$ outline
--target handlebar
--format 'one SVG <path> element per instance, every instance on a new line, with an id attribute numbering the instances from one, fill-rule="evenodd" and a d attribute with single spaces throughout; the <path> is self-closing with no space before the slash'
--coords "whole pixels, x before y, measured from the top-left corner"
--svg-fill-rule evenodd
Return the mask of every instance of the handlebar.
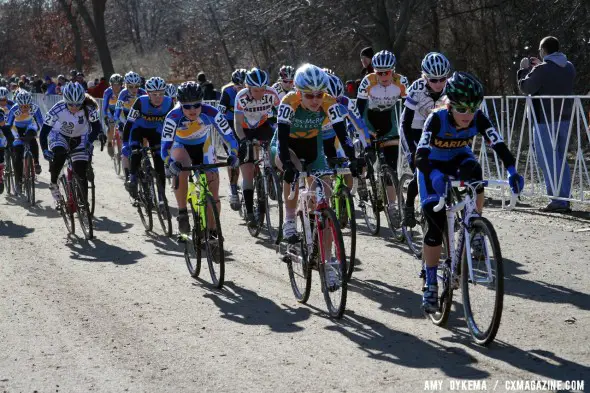
<path id="1" fill-rule="evenodd" d="M 509 186 L 509 182 L 500 180 L 487 180 L 471 182 L 467 181 L 457 180 L 450 180 L 447 182 L 449 187 L 460 187 L 473 186 L 482 184 L 484 186 Z M 446 200 L 446 196 L 441 196 L 437 205 L 434 206 L 433 211 L 438 212 L 442 210 L 445 206 Z M 511 193 L 511 199 L 507 209 L 512 210 L 516 206 L 516 202 L 519 194 Z"/>
<path id="2" fill-rule="evenodd" d="M 219 162 L 221 163 L 207 164 L 203 164 L 188 166 L 183 166 L 181 167 L 181 171 L 191 171 L 204 172 L 208 170 L 213 169 L 230 166 L 227 162 Z M 174 176 L 173 183 L 174 181 L 174 190 L 178 189 L 179 185 L 178 176 Z"/>

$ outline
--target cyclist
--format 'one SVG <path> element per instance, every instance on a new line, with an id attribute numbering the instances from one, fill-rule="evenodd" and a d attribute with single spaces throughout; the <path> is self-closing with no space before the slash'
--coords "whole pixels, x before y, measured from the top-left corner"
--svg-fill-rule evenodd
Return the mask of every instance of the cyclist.
<path id="1" fill-rule="evenodd" d="M 256 225 L 253 208 L 254 187 L 253 183 L 254 173 L 254 156 L 250 141 L 254 139 L 261 141 L 270 141 L 274 133 L 274 129 L 268 120 L 269 112 L 274 108 L 278 107 L 280 101 L 277 93 L 273 88 L 268 86 L 268 76 L 266 72 L 253 67 L 246 75 L 245 82 L 246 87 L 236 94 L 234 122 L 235 131 L 240 141 L 240 157 L 244 159 L 240 167 L 242 175 L 242 189 L 246 210 L 246 220 L 249 226 Z"/>
<path id="2" fill-rule="evenodd" d="M 291 66 L 287 65 L 283 65 L 279 71 L 279 77 L 278 81 L 271 86 L 277 91 L 280 100 L 293 89 L 293 81 L 295 73 L 295 69 Z"/>
<path id="3" fill-rule="evenodd" d="M 122 134 L 126 121 L 128 115 L 137 97 L 142 96 L 148 93 L 141 87 L 142 79 L 138 74 L 130 70 L 124 77 L 125 87 L 121 92 L 118 97 L 114 115 L 114 118 L 117 123 L 118 131 Z M 129 158 L 122 154 L 122 166 L 124 170 L 125 177 L 125 181 L 127 181 L 129 176 Z M 123 143 L 126 141 L 123 138 Z"/>
<path id="4" fill-rule="evenodd" d="M 108 126 L 107 139 L 107 151 L 110 157 L 114 157 L 114 148 L 112 143 L 115 130 L 116 118 L 114 118 L 117 101 L 122 89 L 123 77 L 119 74 L 114 74 L 109 78 L 110 87 L 106 89 L 103 95 L 103 98 L 101 110 L 101 115 L 104 120 L 104 124 Z M 117 147 L 121 150 L 121 145 Z"/>
<path id="5" fill-rule="evenodd" d="M 9 128 L 5 127 L 5 122 L 10 109 L 14 104 L 14 102 L 8 99 L 9 91 L 4 87 L 0 87 L 0 119 L 1 117 L 0 126 L 0 191 L 0 195 L 4 189 L 3 179 L 4 175 L 5 157 L 5 148 L 8 146 L 7 141 L 5 134 L 11 132 Z"/>
<path id="6" fill-rule="evenodd" d="M 427 224 L 427 228 L 424 238 L 423 254 L 426 265 L 426 281 L 422 302 L 422 309 L 428 313 L 437 312 L 438 306 L 437 267 L 441 253 L 442 235 L 446 219 L 445 209 L 435 213 L 433 208 L 445 192 L 446 186 L 445 177 L 451 175 L 463 180 L 482 180 L 482 169 L 471 149 L 471 140 L 480 133 L 501 159 L 507 169 L 510 186 L 514 193 L 519 193 L 524 185 L 524 179 L 516 172 L 514 158 L 500 135 L 496 130 L 489 119 L 479 108 L 484 96 L 483 87 L 477 78 L 467 72 L 456 72 L 447 80 L 445 91 L 448 102 L 445 108 L 432 112 L 426 120 L 416 153 L 416 166 L 418 170 L 418 179 L 420 198 Z M 484 187 L 477 187 L 476 210 L 480 215 L 483 211 L 484 199 Z"/>
<path id="7" fill-rule="evenodd" d="M 177 99 L 177 88 L 174 84 L 170 83 L 168 84 L 167 85 L 165 91 L 165 95 L 171 98 L 172 98 L 173 104 L 174 105 L 176 105 Z"/>
<path id="8" fill-rule="evenodd" d="M 6 117 L 14 104 L 14 101 L 8 99 L 9 92 L 7 88 L 5 87 L 0 87 L 0 110 L 1 108 L 4 112 Z"/>
<path id="9" fill-rule="evenodd" d="M 92 143 L 98 138 L 102 143 L 106 143 L 107 137 L 102 131 L 98 104 L 85 90 L 83 86 L 77 82 L 69 82 L 62 89 L 62 100 L 55 104 L 48 112 L 40 133 L 40 142 L 44 157 L 51 162 L 50 169 L 50 183 L 49 188 L 53 198 L 56 202 L 60 200 L 60 193 L 57 183 L 59 174 L 66 160 L 68 152 L 86 146 L 88 150 L 72 153 L 72 164 L 74 172 L 80 177 L 84 186 L 84 192 L 87 193 L 87 167 L 92 148 Z"/>
<path id="10" fill-rule="evenodd" d="M 395 55 L 387 50 L 383 50 L 374 55 L 372 59 L 373 72 L 364 77 L 359 87 L 357 97 L 357 107 L 359 112 L 363 117 L 372 136 L 378 138 L 391 136 L 392 140 L 381 143 L 386 163 L 396 173 L 399 151 L 399 134 L 397 124 L 397 113 L 395 109 L 396 103 L 402 98 L 406 96 L 405 78 L 394 72 L 396 61 Z M 397 200 L 394 185 L 388 185 L 388 198 L 391 202 Z M 373 152 L 370 148 L 367 155 L 368 160 L 373 162 L 374 156 Z M 396 215 L 392 214 L 394 220 Z"/>
<path id="11" fill-rule="evenodd" d="M 4 129 L 12 131 L 4 133 L 8 142 L 8 146 L 13 146 L 14 155 L 13 160 L 16 182 L 16 190 L 20 193 L 22 182 L 23 161 L 24 153 L 24 145 L 23 138 L 27 138 L 30 144 L 30 148 L 33 155 L 36 175 L 41 173 L 41 167 L 39 164 L 39 147 L 36 139 L 37 133 L 43 123 L 43 118 L 40 108 L 32 102 L 32 94 L 22 88 L 15 98 L 16 103 L 10 109 Z"/>
<path id="12" fill-rule="evenodd" d="M 232 73 L 231 82 L 223 87 L 220 101 L 217 109 L 223 114 L 228 122 L 234 136 L 236 138 L 234 123 L 234 108 L 235 98 L 238 92 L 243 89 L 247 71 L 244 69 L 237 69 Z M 239 210 L 240 204 L 237 185 L 239 177 L 239 169 L 231 167 L 227 167 L 228 173 L 228 177 L 230 185 L 229 192 L 229 197 L 230 207 L 234 210 Z M 224 144 L 227 153 L 227 148 Z"/>
<path id="13" fill-rule="evenodd" d="M 167 162 L 169 172 L 173 175 L 178 177 L 179 185 L 175 192 L 179 210 L 178 220 L 179 232 L 185 234 L 190 232 L 190 227 L 187 209 L 187 193 L 189 172 L 181 171 L 181 167 L 195 165 L 216 163 L 215 147 L 212 142 L 213 127 L 218 131 L 229 146 L 228 162 L 236 168 L 239 164 L 237 153 L 238 144 L 227 121 L 219 111 L 210 105 L 202 104 L 203 90 L 196 82 L 191 81 L 182 83 L 178 89 L 179 105 L 172 110 L 166 117 L 161 140 L 161 159 Z M 208 172 L 209 189 L 217 203 L 218 213 L 220 208 L 218 191 L 219 187 L 219 177 L 217 169 Z"/>
<path id="14" fill-rule="evenodd" d="M 430 52 L 424 58 L 421 64 L 422 76 L 414 82 L 409 89 L 401 119 L 402 138 L 409 165 L 415 176 L 408 185 L 406 200 L 406 205 L 404 209 L 404 225 L 411 227 L 416 225 L 414 206 L 415 199 L 418 193 L 415 160 L 416 148 L 420 139 L 425 120 L 435 107 L 439 107 L 444 104 L 444 89 L 446 80 L 450 73 L 451 65 L 445 56 L 436 52 Z"/>
<path id="15" fill-rule="evenodd" d="M 166 83 L 161 77 L 151 77 L 146 82 L 146 88 L 148 95 L 140 96 L 134 103 L 128 115 L 123 131 L 123 155 L 130 157 L 130 174 L 129 179 L 126 183 L 126 188 L 132 197 L 136 199 L 137 193 L 137 174 L 141 161 L 141 155 L 137 152 L 132 153 L 132 149 L 140 147 L 143 143 L 144 138 L 148 141 L 149 145 L 153 147 L 160 144 L 163 125 L 166 116 L 173 108 L 172 98 L 165 96 Z M 159 154 L 153 154 L 154 167 L 159 176 L 159 181 L 163 190 L 165 187 L 165 171 L 164 164 Z M 161 195 L 159 199 L 161 206 L 163 204 L 165 196 Z"/>
<path id="16" fill-rule="evenodd" d="M 335 98 L 325 93 L 328 83 L 328 76 L 323 70 L 313 64 L 304 64 L 295 72 L 294 83 L 296 90 L 289 93 L 282 99 L 278 114 L 278 127 L 275 139 L 277 147 L 271 150 L 275 163 L 284 171 L 283 178 L 284 182 L 283 188 L 285 207 L 285 220 L 283 228 L 283 238 L 292 244 L 297 241 L 296 225 L 295 221 L 297 204 L 297 197 L 289 201 L 290 183 L 294 182 L 298 172 L 303 170 L 300 160 L 303 159 L 312 169 L 319 170 L 327 168 L 323 147 L 321 127 L 326 121 L 331 124 L 337 136 L 346 155 L 351 160 L 350 167 L 352 173 L 355 177 L 357 165 L 352 144 L 347 134 L 345 122 L 340 110 L 340 106 Z M 330 189 L 325 189 L 327 195 Z"/>

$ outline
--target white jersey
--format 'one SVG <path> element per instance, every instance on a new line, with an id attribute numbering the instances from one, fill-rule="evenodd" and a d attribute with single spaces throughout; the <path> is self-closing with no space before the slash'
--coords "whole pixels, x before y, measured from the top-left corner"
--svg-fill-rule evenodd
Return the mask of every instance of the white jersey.
<path id="1" fill-rule="evenodd" d="M 411 127 L 413 129 L 422 129 L 426 119 L 435 108 L 441 106 L 444 102 L 446 96 L 441 95 L 439 99 L 435 102 L 433 98 L 431 97 L 430 92 L 427 86 L 427 81 L 423 78 L 419 78 L 413 83 L 409 89 L 405 104 L 406 107 L 414 111 L 414 115 Z"/>
<path id="2" fill-rule="evenodd" d="M 53 106 L 49 111 L 46 116 L 44 124 L 52 127 L 52 132 L 58 132 L 67 137 L 79 137 L 88 134 L 90 127 L 89 123 L 100 120 L 98 108 L 90 108 L 88 114 L 88 120 L 86 116 L 84 109 L 80 109 L 75 114 L 69 111 L 65 102 L 64 101 L 60 101 Z"/>
<path id="3" fill-rule="evenodd" d="M 244 88 L 238 92 L 235 99 L 234 114 L 244 114 L 244 121 L 242 126 L 247 129 L 256 129 L 266 122 L 273 107 L 278 107 L 280 103 L 279 97 L 277 91 L 273 88 L 267 86 L 262 99 L 256 100 L 252 97 L 248 88 Z"/>
<path id="4" fill-rule="evenodd" d="M 368 101 L 367 106 L 369 110 L 378 111 L 387 111 L 393 109 L 398 100 L 406 96 L 406 87 L 402 77 L 405 81 L 406 78 L 396 73 L 391 73 L 392 83 L 387 86 L 383 86 L 379 84 L 377 75 L 376 73 L 372 73 L 365 76 L 361 82 L 358 90 L 357 99 L 364 99 Z"/>
<path id="5" fill-rule="evenodd" d="M 278 95 L 280 100 L 282 100 L 283 97 L 290 92 L 283 89 L 283 88 L 280 81 L 272 85 L 272 89 L 273 87 L 276 91 Z"/>

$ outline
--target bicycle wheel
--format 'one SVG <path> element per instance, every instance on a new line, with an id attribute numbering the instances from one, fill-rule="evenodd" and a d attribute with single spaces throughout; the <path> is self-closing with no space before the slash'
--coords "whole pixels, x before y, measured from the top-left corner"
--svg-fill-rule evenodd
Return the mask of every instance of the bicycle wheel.
<path id="1" fill-rule="evenodd" d="M 356 227 L 354 201 L 349 189 L 344 185 L 336 196 L 335 194 L 331 199 L 332 201 L 332 207 L 337 215 L 342 233 L 347 259 L 347 264 L 346 268 L 347 280 L 350 280 L 353 272 L 356 254 Z M 338 200 L 338 209 L 336 209 L 336 203 Z"/>
<path id="2" fill-rule="evenodd" d="M 151 178 L 144 176 L 142 172 L 138 177 L 138 197 L 135 203 L 141 220 L 146 230 L 147 231 L 151 231 L 153 227 L 152 206 L 152 200 L 153 200 L 151 191 L 152 189 Z"/>
<path id="3" fill-rule="evenodd" d="M 199 276 L 201 268 L 201 253 L 202 249 L 201 246 L 202 240 L 200 234 L 200 230 L 198 212 L 194 210 L 190 198 L 187 203 L 190 205 L 190 210 L 192 213 L 189 217 L 189 223 L 192 216 L 192 223 L 191 236 L 186 240 L 184 253 L 185 261 L 191 277 L 196 278 Z"/>
<path id="4" fill-rule="evenodd" d="M 90 208 L 87 200 L 87 196 L 85 195 L 81 179 L 74 174 L 72 181 L 73 188 L 74 200 L 77 206 L 76 210 L 78 218 L 79 223 L 82 230 L 86 239 L 88 240 L 93 238 L 93 229 L 92 216 L 90 212 Z"/>
<path id="5" fill-rule="evenodd" d="M 409 183 L 413 180 L 413 175 L 409 173 L 404 173 L 399 182 L 399 186 L 397 190 L 398 194 L 398 207 L 401 218 L 401 228 L 406 242 L 411 252 L 419 259 L 422 257 L 422 252 L 425 222 L 421 208 L 420 200 L 418 196 L 414 199 L 414 213 L 416 224 L 411 227 L 403 224 L 405 219 L 406 197 Z"/>
<path id="6" fill-rule="evenodd" d="M 268 191 L 265 200 L 265 205 L 266 225 L 268 234 L 271 241 L 276 244 L 280 242 L 282 235 L 283 217 L 282 184 L 274 170 L 267 168 L 264 176 Z"/>
<path id="7" fill-rule="evenodd" d="M 12 161 L 12 156 L 11 149 L 6 149 L 5 154 L 5 162 L 6 162 L 4 175 L 6 183 L 6 187 L 7 195 L 14 195 L 14 189 L 13 191 L 14 183 L 14 175 Z"/>
<path id="8" fill-rule="evenodd" d="M 358 206 L 368 231 L 371 235 L 376 236 L 380 230 L 380 216 L 379 212 L 381 203 L 379 199 L 379 194 L 377 191 L 377 187 L 373 171 L 370 170 L 365 179 L 366 183 L 366 195 L 361 195 L 358 191 L 355 195 L 356 201 L 356 206 Z"/>
<path id="9" fill-rule="evenodd" d="M 500 325 L 503 307 L 504 285 L 504 277 L 503 262 L 499 243 L 496 232 L 492 225 L 486 218 L 478 217 L 471 219 L 469 231 L 470 239 L 469 247 L 465 246 L 462 253 L 461 273 L 462 287 L 462 294 L 465 318 L 470 332 L 475 342 L 479 345 L 486 346 L 494 340 Z M 470 270 L 468 264 L 467 252 L 470 252 L 472 260 L 472 269 Z"/>
<path id="10" fill-rule="evenodd" d="M 117 176 L 119 176 L 121 172 L 121 151 L 120 144 L 119 146 L 120 141 L 119 137 L 115 137 L 113 141 L 115 153 L 112 160 L 113 160 L 114 169 Z"/>
<path id="11" fill-rule="evenodd" d="M 388 188 L 392 186 L 396 191 L 399 186 L 397 176 L 390 167 L 383 167 L 381 175 L 382 199 L 384 202 L 384 210 L 386 219 L 389 227 L 393 233 L 392 239 L 397 242 L 402 242 L 405 238 L 402 230 L 401 229 L 401 216 L 397 201 L 397 195 L 388 193 Z"/>
<path id="12" fill-rule="evenodd" d="M 24 183 L 27 200 L 32 206 L 35 204 L 35 184 L 34 186 L 35 172 L 34 167 L 33 158 L 31 154 L 27 154 L 25 160 L 23 171 Z"/>
<path id="13" fill-rule="evenodd" d="M 253 211 L 256 223 L 256 226 L 248 226 L 248 230 L 251 236 L 257 237 L 261 230 L 263 226 L 266 215 L 265 208 L 266 210 L 266 195 L 264 189 L 264 179 L 259 170 L 254 179 L 254 190 L 253 203 L 254 201 Z"/>
<path id="14" fill-rule="evenodd" d="M 446 227 L 443 233 L 443 242 L 441 254 L 439 261 L 437 275 L 437 280 L 439 291 L 439 311 L 427 315 L 436 326 L 445 326 L 448 320 L 452 306 L 453 292 L 458 286 L 456 282 L 452 279 L 451 264 L 451 259 L 448 253 L 448 235 Z M 423 276 L 423 284 L 425 284 L 425 273 Z"/>
<path id="15" fill-rule="evenodd" d="M 304 231 L 303 216 L 299 211 L 297 223 L 297 232 L 300 240 L 299 244 L 287 245 L 286 259 L 288 268 L 288 272 L 291 285 L 294 295 L 298 302 L 305 303 L 309 299 L 311 287 L 312 275 L 312 270 L 310 260 L 308 253 L 308 245 L 306 239 L 306 235 Z"/>
<path id="16" fill-rule="evenodd" d="M 215 202 L 212 196 L 210 194 L 206 196 L 206 202 L 204 211 L 207 212 L 212 209 L 213 222 L 209 218 L 209 214 L 205 214 L 204 221 L 206 225 L 202 234 L 204 239 L 206 256 L 213 285 L 217 288 L 222 288 L 224 281 L 225 267 L 223 241 L 221 226 L 218 213 Z"/>
<path id="17" fill-rule="evenodd" d="M 319 262 L 319 271 L 322 284 L 322 289 L 329 315 L 334 318 L 341 318 L 345 310 L 347 295 L 347 278 L 345 249 L 339 224 L 335 212 L 329 208 L 321 210 L 321 227 L 316 231 L 319 248 L 318 256 L 324 256 L 324 260 Z M 325 231 L 322 237 L 325 244 L 320 244 L 320 231 L 323 227 Z M 326 244 L 328 236 L 331 240 L 330 245 Z"/>
<path id="18" fill-rule="evenodd" d="M 65 176 L 61 175 L 58 181 L 58 185 L 60 190 L 61 198 L 57 205 L 61 215 L 65 223 L 67 229 L 70 234 L 74 234 L 75 230 L 75 223 L 73 211 L 70 201 L 66 202 L 69 198 L 70 194 L 69 186 Z"/>
<path id="19" fill-rule="evenodd" d="M 160 224 L 165 236 L 172 237 L 172 225 L 171 216 L 169 208 L 167 199 L 165 195 L 165 190 L 164 186 L 158 181 L 158 177 L 154 169 L 152 176 L 152 187 L 155 183 L 156 190 L 152 189 L 152 193 L 154 197 L 153 202 Z"/>
<path id="20" fill-rule="evenodd" d="M 93 168 L 90 162 L 89 161 L 87 168 L 88 190 L 88 201 L 91 217 L 93 217 L 95 212 L 95 192 L 94 173 Z"/>

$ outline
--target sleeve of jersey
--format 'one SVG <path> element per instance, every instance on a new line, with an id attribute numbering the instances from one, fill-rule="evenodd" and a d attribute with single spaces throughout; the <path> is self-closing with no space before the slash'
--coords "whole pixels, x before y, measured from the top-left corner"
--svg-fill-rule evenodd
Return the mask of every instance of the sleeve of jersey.
<path id="1" fill-rule="evenodd" d="M 365 148 L 370 141 L 370 135 L 367 127 L 365 123 L 357 109 L 352 100 L 348 100 L 347 116 L 353 126 L 354 126 L 358 133 L 362 144 Z"/>
<path id="2" fill-rule="evenodd" d="M 437 135 L 440 130 L 441 125 L 439 117 L 435 113 L 431 113 L 425 122 L 421 138 L 417 147 L 416 156 L 416 167 L 422 172 L 428 176 L 432 170 L 432 167 L 429 158 L 431 147 L 432 134 Z"/>
<path id="3" fill-rule="evenodd" d="M 214 117 L 214 124 L 217 130 L 221 135 L 226 143 L 230 148 L 233 154 L 237 156 L 238 152 L 238 143 L 235 138 L 231 129 L 228 122 L 222 114 L 221 112 L 217 112 L 217 113 Z"/>
<path id="4" fill-rule="evenodd" d="M 112 90 L 105 90 L 105 93 L 103 94 L 103 98 L 101 106 L 101 116 L 104 117 L 112 118 L 112 116 L 108 110 L 108 106 L 110 98 L 112 95 Z"/>
<path id="5" fill-rule="evenodd" d="M 13 107 L 13 109 L 10 110 L 8 117 L 8 119 L 6 123 L 6 127 L 10 128 L 13 126 L 15 119 L 15 113 L 14 109 L 16 107 Z"/>
<path id="6" fill-rule="evenodd" d="M 277 122 L 280 124 L 284 124 L 288 126 L 292 125 L 292 121 L 295 111 L 295 109 L 290 105 L 288 101 L 284 98 L 282 102 L 280 103 L 277 116 Z"/>
<path id="7" fill-rule="evenodd" d="M 409 107 L 406 106 L 403 111 L 401 117 L 401 129 L 408 148 L 411 153 L 416 153 L 416 147 L 412 141 L 413 140 L 412 135 L 412 128 L 411 126 L 415 115 L 415 111 Z"/>
<path id="8" fill-rule="evenodd" d="M 88 120 L 91 126 L 91 132 L 89 136 L 89 142 L 93 142 L 97 139 L 99 134 L 103 132 L 101 125 L 100 119 L 99 110 L 98 108 L 94 108 L 88 112 Z"/>
<path id="9" fill-rule="evenodd" d="M 226 88 L 222 91 L 222 95 L 218 106 L 219 113 L 220 112 L 225 115 L 228 109 L 231 105 L 230 104 L 230 98 Z"/>
<path id="10" fill-rule="evenodd" d="M 43 116 L 39 107 L 38 106 L 35 112 L 34 117 L 38 127 L 41 128 L 44 123 L 44 121 Z"/>
<path id="11" fill-rule="evenodd" d="M 414 85 L 415 87 L 416 81 L 409 90 L 404 105 L 408 108 L 415 111 L 417 106 L 418 102 L 416 98 L 417 92 L 413 89 Z"/>
<path id="12" fill-rule="evenodd" d="M 498 132 L 489 119 L 482 111 L 478 111 L 476 116 L 476 129 L 483 137 L 488 145 L 490 145 L 492 148 L 500 158 L 506 167 L 512 166 L 515 164 L 515 160 L 508 148 L 499 132 Z"/>
<path id="13" fill-rule="evenodd" d="M 369 90 L 370 84 L 369 77 L 368 75 L 364 77 L 359 86 L 357 94 L 357 99 L 362 99 L 367 100 L 369 97 Z M 362 110 L 361 113 L 362 115 Z"/>
<path id="14" fill-rule="evenodd" d="M 115 107 L 114 115 L 113 116 L 116 122 L 117 121 L 121 121 L 121 113 L 123 109 L 122 93 L 120 93 L 117 101 Z"/>
<path id="15" fill-rule="evenodd" d="M 175 118 L 180 115 L 173 113 L 169 113 L 165 119 L 161 139 L 161 157 L 165 162 L 168 157 L 170 149 L 173 144 L 175 133 L 178 124 Z"/>
<path id="16" fill-rule="evenodd" d="M 239 94 L 236 94 L 234 102 L 234 113 L 237 114 L 243 114 L 244 112 L 244 107 L 242 104 L 244 103 L 240 100 L 243 96 L 244 95 L 237 93 Z"/>
<path id="17" fill-rule="evenodd" d="M 131 129 L 134 121 L 139 117 L 141 110 L 141 100 L 136 99 L 133 106 L 130 110 L 126 120 L 123 132 L 123 141 L 129 140 Z"/>

